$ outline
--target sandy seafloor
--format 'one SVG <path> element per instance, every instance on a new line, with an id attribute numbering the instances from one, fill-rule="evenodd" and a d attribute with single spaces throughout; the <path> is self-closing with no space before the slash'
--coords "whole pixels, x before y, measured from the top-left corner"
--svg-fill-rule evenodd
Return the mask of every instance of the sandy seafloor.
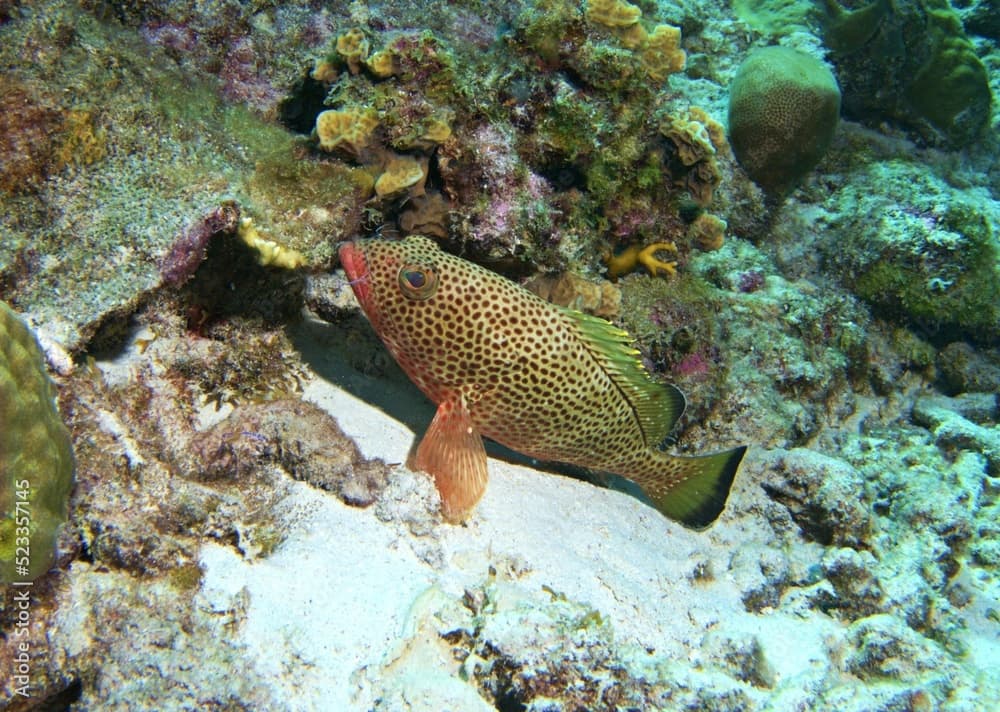
<path id="1" fill-rule="evenodd" d="M 648 175 L 679 177 L 694 192 L 705 187 L 662 156 L 668 133 L 642 133 L 636 114 L 680 116 L 695 103 L 715 120 L 682 135 L 702 147 L 726 118 L 726 85 L 752 48 L 777 43 L 824 55 L 815 25 L 777 22 L 799 16 L 796 3 L 698 2 L 640 5 L 644 21 L 682 27 L 688 68 L 650 89 L 618 37 L 586 20 L 582 3 L 396 3 L 0 2 L 0 168 L 0 295 L 37 333 L 76 455 L 75 484 L 49 572 L 34 582 L 25 619 L 12 586 L 0 586 L 0 710 L 846 710 L 994 710 L 1000 697 L 1000 395 L 998 25 L 987 1 L 955 3 L 994 97 L 982 132 L 955 145 L 937 140 L 920 120 L 842 116 L 828 152 L 788 195 L 767 198 L 720 145 L 710 150 L 718 180 L 708 210 L 728 223 L 723 244 L 700 250 L 678 214 L 677 187 L 612 175 L 627 146 Z M 392 362 L 359 312 L 335 257 L 336 242 L 365 235 L 391 239 L 420 228 L 519 280 L 535 271 L 576 274 L 623 301 L 611 316 L 635 331 L 646 365 L 687 392 L 690 407 L 669 446 L 688 454 L 750 444 L 725 511 L 706 532 L 686 530 L 629 494 L 491 449 L 489 489 L 466 525 L 444 523 L 432 481 L 404 464 L 434 410 Z M 328 58 L 328 104 L 377 109 L 379 151 L 425 163 L 420 188 L 450 200 L 446 213 L 413 188 L 381 196 L 374 181 L 390 169 L 363 150 L 324 154 L 298 119 L 323 101 L 308 81 Z M 610 286 L 599 253 L 609 238 L 678 241 L 676 276 L 633 273 Z M 396 73 L 381 77 L 336 43 L 357 26 L 371 47 L 396 47 Z M 901 271 L 871 290 L 883 264 Z M 13 459 L 1 452 L 5 488 Z M 634 143 L 611 143 L 635 129 Z"/>

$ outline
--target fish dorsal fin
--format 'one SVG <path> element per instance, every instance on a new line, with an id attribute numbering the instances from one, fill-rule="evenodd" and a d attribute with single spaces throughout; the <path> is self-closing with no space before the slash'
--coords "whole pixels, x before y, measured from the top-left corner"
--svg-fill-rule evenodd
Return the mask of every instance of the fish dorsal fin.
<path id="1" fill-rule="evenodd" d="M 563 307 L 558 308 L 576 325 L 582 341 L 600 365 L 608 374 L 633 408 L 648 445 L 652 447 L 658 447 L 670 432 L 685 408 L 685 399 L 681 391 L 672 385 L 653 382 L 638 357 L 640 353 L 635 347 L 633 337 L 627 332 L 602 319 Z"/>

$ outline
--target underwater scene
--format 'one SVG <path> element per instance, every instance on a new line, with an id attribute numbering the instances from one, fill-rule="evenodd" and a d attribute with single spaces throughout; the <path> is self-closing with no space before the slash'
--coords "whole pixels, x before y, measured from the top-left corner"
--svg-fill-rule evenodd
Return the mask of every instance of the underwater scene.
<path id="1" fill-rule="evenodd" d="M 1000 109 L 1000 5 L 985 0 L 0 0 L 0 710 L 221 710 L 499 712 L 989 712 L 1000 708 Z"/>

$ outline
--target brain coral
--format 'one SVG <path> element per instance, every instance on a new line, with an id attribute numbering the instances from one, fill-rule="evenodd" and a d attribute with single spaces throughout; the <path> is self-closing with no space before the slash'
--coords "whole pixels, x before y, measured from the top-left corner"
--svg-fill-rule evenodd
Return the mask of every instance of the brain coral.
<path id="1" fill-rule="evenodd" d="M 0 582 L 33 580 L 47 571 L 51 564 L 58 526 L 65 521 L 74 468 L 70 437 L 53 403 L 54 390 L 47 376 L 40 351 L 32 333 L 5 303 L 0 302 Z"/>
<path id="2" fill-rule="evenodd" d="M 786 47 L 772 46 L 755 51 L 741 65 L 730 87 L 728 118 L 731 144 L 737 158 L 750 177 L 769 193 L 780 195 L 788 191 L 815 166 L 828 148 L 839 119 L 840 92 L 835 78 L 822 62 L 812 56 Z"/>

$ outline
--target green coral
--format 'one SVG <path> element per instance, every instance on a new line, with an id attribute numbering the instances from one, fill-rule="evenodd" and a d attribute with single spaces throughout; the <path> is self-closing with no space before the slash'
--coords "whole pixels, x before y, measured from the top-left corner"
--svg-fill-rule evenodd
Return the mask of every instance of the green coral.
<path id="1" fill-rule="evenodd" d="M 33 580 L 46 572 L 51 565 L 58 527 L 66 520 L 69 496 L 73 482 L 74 461 L 69 435 L 54 405 L 54 389 L 47 376 L 41 352 L 31 331 L 4 302 L 0 303 L 0 449 L 0 582 Z"/>
<path id="2" fill-rule="evenodd" d="M 731 85 L 729 103 L 729 128 L 731 145 L 740 163 L 754 181 L 770 193 L 779 195 L 788 191 L 817 164 L 828 148 L 839 119 L 840 93 L 836 80 L 824 64 L 814 57 L 790 48 L 774 46 L 757 50 L 744 61 Z"/>
<path id="3" fill-rule="evenodd" d="M 831 58 L 844 91 L 844 114 L 878 127 L 888 120 L 907 128 L 927 142 L 951 148 L 960 148 L 979 138 L 989 121 L 992 99 L 987 71 L 948 0 L 876 0 L 862 7 L 860 2 L 849 2 L 856 10 L 845 10 L 839 0 L 822 0 L 823 13 L 818 19 L 824 42 L 832 52 Z"/>
<path id="4" fill-rule="evenodd" d="M 954 145 L 964 145 L 982 133 L 990 115 L 991 95 L 986 69 L 976 54 L 973 45 L 965 34 L 961 21 L 946 0 L 925 0 L 927 16 L 927 40 L 932 48 L 932 54 L 920 68 L 905 90 L 905 96 L 917 113 L 928 121 Z"/>

